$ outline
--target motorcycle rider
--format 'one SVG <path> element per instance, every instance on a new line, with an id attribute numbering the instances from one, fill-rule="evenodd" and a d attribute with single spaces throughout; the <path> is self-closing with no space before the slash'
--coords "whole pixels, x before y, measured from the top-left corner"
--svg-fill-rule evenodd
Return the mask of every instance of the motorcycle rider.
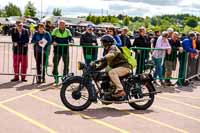
<path id="1" fill-rule="evenodd" d="M 126 59 L 125 59 L 120 50 L 115 44 L 114 38 L 110 35 L 104 35 L 101 39 L 101 45 L 104 47 L 105 51 L 105 55 L 100 59 L 96 61 L 91 63 L 92 66 L 96 66 L 97 71 L 98 70 L 101 70 L 105 68 L 106 68 L 106 72 L 108 72 L 108 74 L 113 83 L 115 84 L 116 88 L 114 96 L 117 97 L 125 96 L 126 95 L 122 85 L 120 81 L 119 77 L 122 77 L 126 75 L 130 72 L 131 68 L 131 67 Z"/>

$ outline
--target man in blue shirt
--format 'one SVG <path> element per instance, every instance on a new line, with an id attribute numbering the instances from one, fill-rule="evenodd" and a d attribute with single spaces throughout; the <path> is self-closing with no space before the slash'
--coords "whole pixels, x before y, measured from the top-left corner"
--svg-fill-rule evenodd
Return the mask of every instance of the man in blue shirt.
<path id="1" fill-rule="evenodd" d="M 189 52 L 187 67 L 187 76 L 185 77 L 190 78 L 188 77 L 192 76 L 196 74 L 196 68 L 198 55 L 199 51 L 196 48 L 196 39 L 195 34 L 194 32 L 190 32 L 189 34 L 189 38 L 184 39 L 182 43 L 184 51 L 185 50 L 188 54 Z M 178 82 L 183 84 L 184 82 L 185 84 L 184 80 L 183 78 L 183 80 L 179 80 Z M 183 73 L 185 71 L 180 72 L 180 71 L 179 69 L 179 74 Z M 188 55 L 186 55 L 181 57 L 184 58 L 186 56 Z M 185 59 L 183 64 L 186 64 Z M 181 78 L 180 76 L 179 78 Z M 186 84 L 187 86 L 187 83 Z"/>

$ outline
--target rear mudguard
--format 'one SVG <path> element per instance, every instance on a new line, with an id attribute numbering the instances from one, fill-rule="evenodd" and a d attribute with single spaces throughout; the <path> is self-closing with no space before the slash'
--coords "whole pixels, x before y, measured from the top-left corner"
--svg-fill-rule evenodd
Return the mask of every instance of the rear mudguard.
<path id="1" fill-rule="evenodd" d="M 156 90 L 153 84 L 152 83 L 153 79 L 154 80 L 151 74 L 143 74 L 139 75 L 139 80 L 143 83 L 148 83 L 153 89 L 155 93 L 156 91 Z"/>
<path id="2" fill-rule="evenodd" d="M 87 87 L 89 92 L 91 95 L 90 100 L 93 101 L 97 101 L 97 96 L 95 86 L 93 85 L 91 80 L 89 79 L 84 78 L 80 76 L 71 76 L 69 77 L 68 77 L 64 80 L 62 84 L 64 85 L 65 84 L 68 82 L 70 82 L 74 80 L 81 81 L 81 83 L 82 83 Z"/>
<path id="3" fill-rule="evenodd" d="M 142 82 L 150 82 L 154 80 L 151 74 L 141 74 L 140 73 L 139 78 Z"/>

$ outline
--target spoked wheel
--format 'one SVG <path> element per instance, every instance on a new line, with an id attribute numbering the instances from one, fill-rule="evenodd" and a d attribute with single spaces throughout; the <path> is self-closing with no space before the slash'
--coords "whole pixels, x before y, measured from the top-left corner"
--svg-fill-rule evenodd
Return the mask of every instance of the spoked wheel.
<path id="1" fill-rule="evenodd" d="M 133 102 L 129 103 L 130 106 L 137 110 L 145 110 L 151 106 L 153 104 L 154 100 L 154 96 L 155 94 L 153 93 L 154 91 L 153 87 L 151 83 L 145 83 L 141 84 L 141 91 L 143 92 L 141 92 L 143 96 L 142 98 L 138 99 L 138 100 L 137 102 Z M 139 100 L 141 99 L 141 101 Z"/>
<path id="2" fill-rule="evenodd" d="M 80 78 L 75 78 L 64 84 L 63 85 L 60 92 L 61 99 L 64 105 L 68 108 L 74 111 L 81 111 L 87 108 L 91 105 L 91 93 L 87 85 L 80 83 L 82 82 Z"/>

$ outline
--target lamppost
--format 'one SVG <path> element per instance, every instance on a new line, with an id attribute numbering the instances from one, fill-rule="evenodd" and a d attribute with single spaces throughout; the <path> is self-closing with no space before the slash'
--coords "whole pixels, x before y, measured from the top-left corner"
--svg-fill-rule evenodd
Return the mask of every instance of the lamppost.
<path id="1" fill-rule="evenodd" d="M 41 18 L 42 20 L 43 10 L 43 0 L 41 0 Z"/>

